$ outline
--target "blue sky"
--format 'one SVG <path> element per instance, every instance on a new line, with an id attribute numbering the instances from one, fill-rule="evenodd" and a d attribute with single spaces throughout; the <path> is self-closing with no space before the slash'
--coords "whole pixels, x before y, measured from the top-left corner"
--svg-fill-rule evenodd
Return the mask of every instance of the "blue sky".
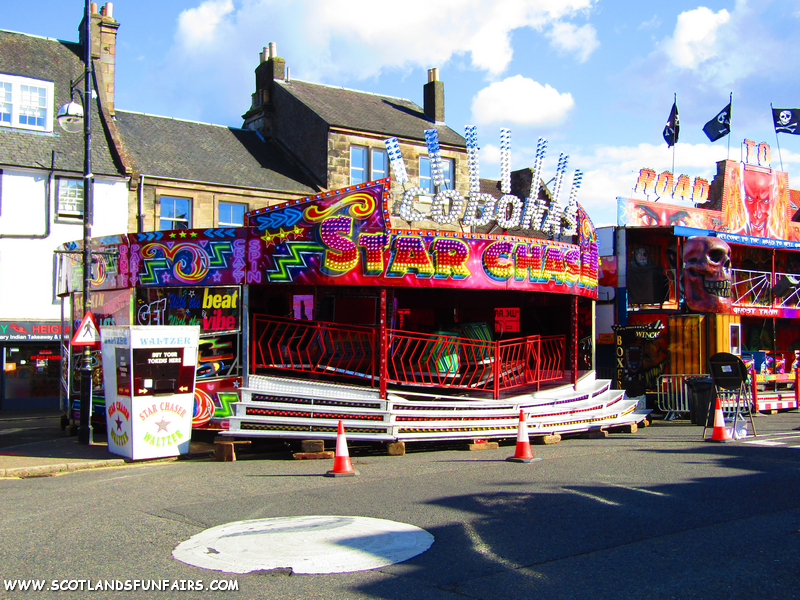
<path id="1" fill-rule="evenodd" d="M 259 52 L 271 41 L 289 66 L 292 78 L 407 98 L 420 104 L 428 67 L 438 67 L 446 98 L 446 123 L 462 134 L 465 124 L 478 125 L 482 177 L 499 177 L 499 128 L 511 129 L 511 169 L 530 167 L 539 136 L 549 139 L 544 176 L 553 174 L 560 151 L 570 155 L 568 181 L 574 168 L 585 173 L 578 199 L 598 226 L 616 222 L 615 197 L 632 195 L 639 168 L 672 169 L 673 155 L 661 135 L 676 92 L 681 120 L 680 140 L 675 150 L 675 174 L 713 178 L 717 159 L 740 159 L 743 138 L 767 142 L 772 148 L 772 167 L 789 171 L 791 187 L 800 188 L 800 136 L 781 134 L 777 143 L 769 107 L 800 108 L 800 56 L 792 37 L 800 25 L 800 5 L 796 0 L 676 1 L 645 2 L 592 0 L 407 0 L 397 3 L 368 0 L 172 0 L 167 2 L 116 0 L 112 15 L 120 24 L 117 47 L 116 105 L 122 109 L 239 127 L 250 102 Z M 82 0 L 39 0 L 34 18 L 28 5 L 13 2 L 4 9 L 1 28 L 75 42 L 83 8 Z M 733 92 L 732 135 L 711 144 L 701 126 L 726 105 Z"/>

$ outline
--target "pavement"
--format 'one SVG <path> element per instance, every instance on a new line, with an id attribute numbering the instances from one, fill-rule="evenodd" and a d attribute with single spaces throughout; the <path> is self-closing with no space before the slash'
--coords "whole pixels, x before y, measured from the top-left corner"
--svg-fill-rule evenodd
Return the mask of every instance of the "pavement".
<path id="1" fill-rule="evenodd" d="M 188 454 L 168 458 L 132 461 L 109 452 L 104 432 L 96 430 L 92 445 L 79 444 L 76 436 L 71 437 L 61 430 L 60 421 L 61 411 L 41 412 L 22 412 L 9 411 L 0 413 L 0 478 L 43 477 L 89 469 L 115 467 L 181 460 L 209 460 L 214 457 L 213 432 L 202 432 L 202 439 L 192 439 Z M 754 414 L 754 422 L 761 440 L 800 428 L 800 415 L 795 409 L 771 415 Z M 750 443 L 759 441 L 751 436 L 740 441 Z M 698 440 L 702 439 L 702 429 L 697 426 L 696 431 Z M 655 421 L 662 419 L 663 415 L 654 414 Z M 673 421 L 677 424 L 686 423 L 686 419 Z M 357 447 L 351 449 L 351 454 L 358 451 Z M 706 436 L 711 438 L 711 429 Z M 665 426 L 671 421 L 664 421 Z"/>
<path id="2" fill-rule="evenodd" d="M 42 477 L 88 469 L 104 468 L 163 461 L 210 458 L 214 453 L 214 445 L 210 441 L 194 440 L 190 443 L 189 453 L 181 456 L 143 461 L 132 461 L 109 452 L 104 432 L 95 431 L 93 443 L 89 445 L 79 444 L 76 436 L 69 436 L 60 428 L 61 411 L 37 412 L 8 411 L 0 413 L 0 478 Z"/>

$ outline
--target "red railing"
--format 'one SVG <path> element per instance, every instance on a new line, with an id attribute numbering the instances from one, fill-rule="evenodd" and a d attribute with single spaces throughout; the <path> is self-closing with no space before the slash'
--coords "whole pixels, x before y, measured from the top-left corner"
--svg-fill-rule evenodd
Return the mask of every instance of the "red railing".
<path id="1" fill-rule="evenodd" d="M 452 332 L 424 333 L 388 329 L 386 337 L 387 358 L 384 381 L 389 383 L 491 391 L 496 399 L 503 390 L 564 378 L 565 372 L 565 336 L 530 336 L 500 341 L 466 338 Z M 256 314 L 253 318 L 251 341 L 251 372 L 262 368 L 288 370 L 369 379 L 374 387 L 381 375 L 377 366 L 380 347 L 379 329 L 320 322 L 300 321 Z"/>
<path id="2" fill-rule="evenodd" d="M 491 390 L 496 399 L 503 390 L 564 377 L 564 358 L 565 338 L 561 336 L 546 337 L 532 336 L 494 342 L 461 337 L 448 332 L 429 334 L 396 330 L 387 330 L 388 363 L 386 376 L 387 381 L 395 383 L 482 390 Z"/>
<path id="3" fill-rule="evenodd" d="M 371 380 L 373 386 L 376 382 L 375 360 L 378 338 L 375 328 L 288 319 L 276 317 L 255 315 L 253 319 L 250 356 L 252 369 L 271 368 L 345 376 Z"/>

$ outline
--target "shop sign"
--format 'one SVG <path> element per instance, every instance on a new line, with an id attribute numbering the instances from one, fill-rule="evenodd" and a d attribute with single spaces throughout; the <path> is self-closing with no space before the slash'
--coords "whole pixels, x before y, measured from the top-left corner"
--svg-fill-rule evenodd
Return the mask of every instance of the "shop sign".
<path id="1" fill-rule="evenodd" d="M 520 309 L 518 308 L 495 308 L 495 333 L 518 333 L 520 330 Z"/>
<path id="2" fill-rule="evenodd" d="M 5 341 L 54 341 L 59 340 L 62 334 L 69 334 L 69 326 L 62 327 L 61 323 L 52 322 L 12 321 L 0 321 L 0 342 Z"/>
<path id="3" fill-rule="evenodd" d="M 135 321 L 137 325 L 149 326 L 158 325 L 200 325 L 202 333 L 226 331 L 237 331 L 240 326 L 240 289 L 236 287 L 171 287 L 167 288 L 138 288 L 137 293 Z"/>

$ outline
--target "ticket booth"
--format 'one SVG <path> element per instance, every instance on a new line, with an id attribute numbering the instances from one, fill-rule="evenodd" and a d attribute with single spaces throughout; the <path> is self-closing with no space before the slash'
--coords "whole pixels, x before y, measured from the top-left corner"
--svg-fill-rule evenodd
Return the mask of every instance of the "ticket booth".
<path id="1" fill-rule="evenodd" d="M 195 379 L 199 338 L 199 326 L 128 326 L 124 327 L 105 327 L 100 329 L 106 405 L 106 417 L 109 451 L 134 460 L 174 456 L 188 452 L 191 435 Z"/>

